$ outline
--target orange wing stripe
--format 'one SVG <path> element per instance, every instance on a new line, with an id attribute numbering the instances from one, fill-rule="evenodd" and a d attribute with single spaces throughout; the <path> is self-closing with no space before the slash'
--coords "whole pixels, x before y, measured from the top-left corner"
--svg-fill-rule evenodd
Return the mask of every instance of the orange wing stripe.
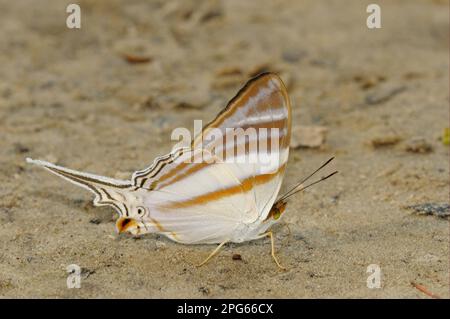
<path id="1" fill-rule="evenodd" d="M 279 168 L 277 172 L 270 174 L 264 174 L 253 177 L 250 177 L 241 182 L 241 184 L 228 188 L 219 190 L 202 195 L 186 200 L 166 205 L 162 208 L 167 208 L 169 209 L 186 207 L 204 204 L 213 201 L 218 200 L 225 197 L 240 193 L 243 191 L 246 192 L 250 191 L 254 186 L 266 183 L 285 171 L 286 163 Z"/>

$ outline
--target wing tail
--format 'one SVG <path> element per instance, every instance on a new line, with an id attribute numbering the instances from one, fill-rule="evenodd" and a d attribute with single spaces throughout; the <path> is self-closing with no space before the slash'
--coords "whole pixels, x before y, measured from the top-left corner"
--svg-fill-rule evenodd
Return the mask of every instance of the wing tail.
<path id="1" fill-rule="evenodd" d="M 93 174 L 78 171 L 53 164 L 49 162 L 27 158 L 27 163 L 33 164 L 39 166 L 64 179 L 76 185 L 84 188 L 94 193 L 95 194 L 94 205 L 108 205 L 116 201 L 116 200 L 111 197 L 111 190 L 115 190 L 127 188 L 131 186 L 130 181 L 119 180 Z"/>

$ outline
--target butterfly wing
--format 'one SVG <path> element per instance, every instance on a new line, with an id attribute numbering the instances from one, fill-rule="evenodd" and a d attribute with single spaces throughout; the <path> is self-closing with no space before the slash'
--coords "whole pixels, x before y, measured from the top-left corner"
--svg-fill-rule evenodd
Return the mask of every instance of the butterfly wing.
<path id="1" fill-rule="evenodd" d="M 229 103 L 225 109 L 205 128 L 202 135 L 195 140 L 193 144 L 201 144 L 203 148 L 208 149 L 214 148 L 216 142 L 211 136 L 218 130 L 227 137 L 222 148 L 229 149 L 227 129 L 234 129 L 253 130 L 257 133 L 252 135 L 259 143 L 256 148 L 252 142 L 252 138 L 236 140 L 233 147 L 235 149 L 230 158 L 228 151 L 225 156 L 231 161 L 230 169 L 241 181 L 245 189 L 251 192 L 257 209 L 259 219 L 264 220 L 271 208 L 278 194 L 284 174 L 288 158 L 291 132 L 291 107 L 286 88 L 280 78 L 272 73 L 264 73 L 250 80 Z M 241 156 L 243 152 L 248 156 L 244 162 L 240 161 L 235 154 Z M 237 149 L 244 144 L 246 148 Z"/>
<path id="2" fill-rule="evenodd" d="M 146 189 L 145 204 L 149 209 L 151 218 L 148 222 L 153 225 L 157 225 L 159 232 L 178 242 L 189 243 L 215 243 L 223 241 L 227 236 L 250 212 L 255 210 L 254 204 L 249 193 L 245 192 L 240 181 L 230 170 L 229 164 L 218 161 L 207 164 L 203 162 L 197 163 L 190 163 L 199 154 L 190 149 L 178 149 L 171 153 L 173 155 L 158 158 L 153 165 L 153 169 L 159 171 L 155 174 L 148 171 L 145 176 L 136 172 L 133 177 L 134 183 L 141 189 Z M 196 172 L 185 176 L 172 183 L 163 184 L 163 177 L 182 169 L 187 164 L 191 167 L 196 168 Z"/>
<path id="3" fill-rule="evenodd" d="M 288 156 L 291 130 L 291 109 L 286 89 L 278 75 L 265 73 L 249 81 L 229 103 L 225 109 L 197 136 L 189 148 L 179 148 L 164 156 L 157 158 L 149 168 L 137 172 L 133 175 L 132 182 L 135 186 L 149 191 L 147 201 L 152 217 L 161 227 L 164 234 L 177 241 L 193 243 L 220 242 L 228 238 L 231 232 L 242 223 L 249 224 L 258 220 L 264 220 L 276 199 L 283 177 Z M 229 131 L 244 130 L 244 135 L 231 136 L 235 143 L 229 141 Z M 262 140 L 267 141 L 265 148 L 257 143 Z M 278 132 L 274 136 L 271 131 Z"/>

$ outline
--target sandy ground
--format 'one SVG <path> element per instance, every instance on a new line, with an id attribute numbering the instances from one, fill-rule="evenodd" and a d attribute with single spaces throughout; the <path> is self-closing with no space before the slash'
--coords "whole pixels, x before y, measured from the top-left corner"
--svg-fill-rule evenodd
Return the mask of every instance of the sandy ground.
<path id="1" fill-rule="evenodd" d="M 412 281 L 443 297 L 449 297 L 449 220 L 438 216 L 416 214 L 406 206 L 432 203 L 440 205 L 448 203 L 449 181 L 448 147 L 442 141 L 443 130 L 449 126 L 449 9 L 447 1 L 376 1 L 382 8 L 382 29 L 370 30 L 365 26 L 367 1 L 287 1 L 153 1 L 79 1 L 82 12 L 81 30 L 66 29 L 65 1 L 39 1 L 39 5 L 18 1 L 0 1 L 0 244 L 0 296 L 5 297 L 207 298 L 230 297 L 295 297 L 429 298 L 411 285 Z M 206 257 L 213 247 L 180 245 L 151 234 L 137 239 L 115 234 L 113 208 L 93 208 L 91 194 L 24 162 L 25 157 L 46 159 L 68 167 L 109 176 L 123 177 L 149 165 L 153 159 L 171 149 L 170 132 L 175 127 L 193 128 L 193 119 L 211 120 L 249 77 L 265 69 L 278 72 L 287 84 L 293 105 L 293 125 L 319 125 L 328 128 L 327 142 L 318 149 L 293 149 L 284 186 L 293 184 L 331 156 L 336 156 L 334 167 L 340 174 L 292 199 L 281 224 L 275 227 L 278 255 L 288 271 L 279 271 L 271 260 L 269 240 L 229 245 L 210 263 L 199 269 L 192 265 Z M 66 288 L 66 266 L 75 263 L 83 268 L 81 289 Z M 382 288 L 368 290 L 366 269 L 372 263 L 382 267 Z M 151 58 L 148 63 L 131 64 L 124 60 L 123 53 Z M 413 145 L 416 137 L 423 139 L 418 148 Z M 242 260 L 232 260 L 232 254 L 241 254 Z"/>

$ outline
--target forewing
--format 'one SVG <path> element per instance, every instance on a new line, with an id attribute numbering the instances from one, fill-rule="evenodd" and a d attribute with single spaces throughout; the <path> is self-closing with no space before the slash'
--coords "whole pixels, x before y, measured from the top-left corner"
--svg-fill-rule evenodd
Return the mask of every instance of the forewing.
<path id="1" fill-rule="evenodd" d="M 291 131 L 291 107 L 286 88 L 280 78 L 276 74 L 265 73 L 249 81 L 230 102 L 226 108 L 204 129 L 201 136 L 197 137 L 193 144 L 194 149 L 201 144 L 203 149 L 219 151 L 219 156 L 223 156 L 226 161 L 230 163 L 229 168 L 232 172 L 241 182 L 245 191 L 252 194 L 259 216 L 265 218 L 277 196 L 281 185 L 288 157 Z M 235 140 L 234 146 L 230 141 L 226 132 L 229 128 L 246 130 L 251 133 L 252 128 L 257 135 L 251 134 L 247 139 Z M 214 137 L 218 129 L 227 138 L 218 142 Z M 252 142 L 255 138 L 258 142 L 257 148 Z M 244 161 L 240 160 L 244 151 L 246 157 Z M 197 168 L 191 167 L 190 172 L 194 172 Z M 234 150 L 230 153 L 230 144 Z M 244 144 L 244 148 L 238 148 Z"/>
<path id="2" fill-rule="evenodd" d="M 280 189 L 289 153 L 289 147 L 291 132 L 291 107 L 286 88 L 281 80 L 277 75 L 270 73 L 265 73 L 249 81 L 230 102 L 226 108 L 204 130 L 202 136 L 202 142 L 199 137 L 194 143 L 202 143 L 203 148 L 210 149 L 214 142 L 211 136 L 217 128 L 225 135 L 227 128 L 240 128 L 244 129 L 252 128 L 256 131 L 258 142 L 256 162 L 251 160 L 240 164 L 235 158 L 234 165 L 230 165 L 230 169 L 253 194 L 255 203 L 261 218 L 265 219 L 271 208 Z M 252 155 L 251 147 L 245 149 L 246 154 Z M 269 134 L 275 131 L 279 134 Z"/>

